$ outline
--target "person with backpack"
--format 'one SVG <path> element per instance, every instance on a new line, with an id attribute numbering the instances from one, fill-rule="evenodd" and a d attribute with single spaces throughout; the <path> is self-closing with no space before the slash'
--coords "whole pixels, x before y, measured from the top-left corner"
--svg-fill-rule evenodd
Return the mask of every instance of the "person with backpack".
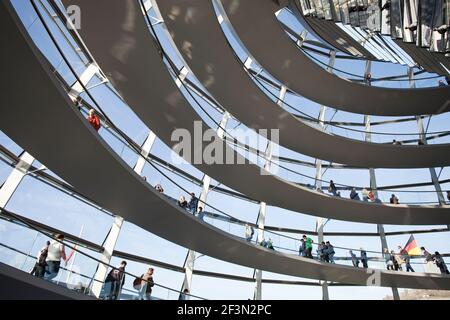
<path id="1" fill-rule="evenodd" d="M 188 207 L 191 212 L 191 213 L 195 214 L 196 213 L 199 200 L 195 195 L 196 194 L 192 192 L 190 195 L 191 195 L 191 198 L 189 202 Z"/>
<path id="2" fill-rule="evenodd" d="M 326 243 L 326 250 L 325 248 L 324 252 L 326 255 L 326 261 L 330 263 L 335 263 L 334 258 L 335 253 L 333 245 L 328 241 Z"/>
<path id="3" fill-rule="evenodd" d="M 50 241 L 47 241 L 45 246 L 39 250 L 39 251 L 37 255 L 37 259 L 35 264 L 30 274 L 40 278 L 43 278 L 45 274 L 46 263 L 46 259 L 48 254 L 48 249 L 50 245 Z"/>
<path id="4" fill-rule="evenodd" d="M 420 249 L 425 259 L 425 272 L 434 272 L 434 259 L 432 254 L 425 249 L 425 247 L 421 247 Z"/>
<path id="5" fill-rule="evenodd" d="M 125 281 L 125 268 L 127 264 L 127 262 L 126 261 L 122 261 L 118 268 L 113 268 L 108 274 L 105 280 L 105 284 L 110 284 L 110 288 L 109 292 L 106 297 L 109 300 L 116 300 L 119 298 L 120 292 L 121 287 L 124 285 Z"/>
<path id="6" fill-rule="evenodd" d="M 152 287 L 154 286 L 153 276 L 154 270 L 154 268 L 148 268 L 147 272 L 141 276 L 141 288 L 139 294 L 139 300 L 151 300 Z"/>
<path id="7" fill-rule="evenodd" d="M 401 264 L 399 264 L 399 260 L 397 255 L 395 254 L 394 250 L 391 250 L 391 259 L 393 263 L 394 270 L 397 271 L 402 270 L 401 268 Z"/>
<path id="8" fill-rule="evenodd" d="M 254 230 L 253 227 L 248 224 L 246 224 L 245 227 L 245 237 L 247 242 L 251 242 L 254 234 Z"/>
<path id="9" fill-rule="evenodd" d="M 386 264 L 387 270 L 394 270 L 394 266 L 393 259 L 392 255 L 389 252 L 388 248 L 384 248 L 383 255 L 384 259 Z"/>
<path id="10" fill-rule="evenodd" d="M 362 248 L 360 248 L 360 259 L 362 263 L 363 267 L 364 268 L 368 268 L 368 261 L 367 252 Z"/>
<path id="11" fill-rule="evenodd" d="M 330 180 L 329 186 L 328 188 L 328 192 L 332 193 L 335 197 L 337 194 L 337 188 L 334 183 L 333 180 Z"/>
<path id="12" fill-rule="evenodd" d="M 449 271 L 446 265 L 445 261 L 439 252 L 436 251 L 433 257 L 437 267 L 440 269 L 441 274 L 449 274 Z"/>
<path id="13" fill-rule="evenodd" d="M 359 266 L 359 262 L 360 262 L 357 257 L 356 254 L 355 255 L 351 249 L 349 252 L 349 255 L 350 253 L 352 263 L 354 267 L 358 268 Z"/>

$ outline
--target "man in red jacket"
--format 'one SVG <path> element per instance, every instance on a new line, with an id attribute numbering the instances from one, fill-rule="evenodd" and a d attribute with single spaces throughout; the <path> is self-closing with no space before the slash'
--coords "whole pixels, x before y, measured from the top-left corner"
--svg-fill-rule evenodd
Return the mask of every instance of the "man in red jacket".
<path id="1" fill-rule="evenodd" d="M 88 118 L 87 118 L 89 122 L 94 128 L 97 132 L 99 130 L 101 126 L 100 122 L 100 118 L 95 114 L 95 110 L 94 109 L 90 109 L 89 112 Z"/>

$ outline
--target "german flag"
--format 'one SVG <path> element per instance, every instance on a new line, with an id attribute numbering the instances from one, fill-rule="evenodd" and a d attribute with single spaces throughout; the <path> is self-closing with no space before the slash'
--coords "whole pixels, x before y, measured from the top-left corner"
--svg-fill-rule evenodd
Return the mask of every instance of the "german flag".
<path id="1" fill-rule="evenodd" d="M 408 253 L 410 255 L 420 255 L 422 254 L 420 249 L 417 245 L 416 241 L 413 235 L 411 235 L 404 248 Z"/>

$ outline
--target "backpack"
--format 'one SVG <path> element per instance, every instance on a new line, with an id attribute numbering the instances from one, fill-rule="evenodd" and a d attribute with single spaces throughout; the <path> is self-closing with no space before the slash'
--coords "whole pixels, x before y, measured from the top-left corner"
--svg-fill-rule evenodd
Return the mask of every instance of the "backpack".
<path id="1" fill-rule="evenodd" d="M 48 248 L 43 248 L 40 253 L 40 254 L 38 258 L 38 264 L 44 264 L 46 260 L 48 253 Z"/>
<path id="2" fill-rule="evenodd" d="M 142 277 L 136 277 L 133 282 L 133 288 L 137 289 L 135 290 L 140 290 L 142 285 L 142 283 L 141 285 L 142 279 L 144 275 L 140 276 Z"/>

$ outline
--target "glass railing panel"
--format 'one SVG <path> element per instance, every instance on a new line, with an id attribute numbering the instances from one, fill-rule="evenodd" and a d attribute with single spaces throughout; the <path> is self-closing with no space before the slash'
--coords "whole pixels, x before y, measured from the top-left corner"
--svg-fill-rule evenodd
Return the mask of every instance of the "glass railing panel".
<path id="1" fill-rule="evenodd" d="M 47 241 L 52 240 L 46 232 L 37 232 L 28 225 L 20 225 L 10 222 L 5 222 L 9 225 L 4 229 L 19 236 L 21 240 L 28 240 L 25 242 L 10 241 L 2 236 L 0 243 L 0 261 L 43 279 L 64 287 L 84 294 L 93 295 L 92 287 L 95 282 L 95 274 L 99 263 L 100 253 L 89 250 L 80 245 L 69 242 L 64 242 L 64 250 L 67 256 L 62 256 L 58 267 L 53 270 L 49 261 L 37 263 L 37 258 L 41 253 L 40 249 L 45 247 Z M 143 263 L 127 262 L 125 269 L 121 272 L 114 268 L 115 262 L 119 267 L 123 259 L 113 258 L 108 266 L 108 275 L 105 280 L 100 295 L 100 299 L 117 300 L 136 300 L 143 297 L 154 300 L 179 299 L 179 289 L 172 289 L 170 285 L 178 286 L 184 277 L 183 273 L 156 268 L 164 279 L 170 279 L 167 285 L 163 285 L 154 278 L 154 284 L 151 295 L 145 296 L 133 287 L 134 280 L 141 277 L 140 272 L 132 273 L 129 269 L 135 271 L 148 270 L 148 266 Z M 189 296 L 192 300 L 202 299 L 201 297 Z M 33 254 L 36 250 L 37 255 Z"/>
<path id="2" fill-rule="evenodd" d="M 208 292 L 208 297 L 212 300 L 222 299 L 231 300 L 246 300 L 250 299 L 253 300 L 254 286 L 256 285 L 252 282 L 248 282 L 225 279 L 217 278 L 213 278 L 205 276 L 194 274 L 192 282 L 196 284 L 192 288 L 192 293 L 200 296 L 204 296 Z M 211 282 L 214 282 L 214 286 L 219 290 L 211 290 Z M 240 290 L 236 290 L 237 287 Z"/>
<path id="3" fill-rule="evenodd" d="M 329 296 L 331 300 L 370 300 L 377 299 L 382 300 L 391 295 L 392 297 L 392 292 L 391 288 L 374 287 L 340 286 L 328 286 Z"/>
<path id="4" fill-rule="evenodd" d="M 276 284 L 266 283 L 262 283 L 262 291 L 263 299 L 284 300 L 318 300 L 322 299 L 322 288 L 319 286 L 308 286 L 301 289 L 296 285 Z"/>
<path id="5" fill-rule="evenodd" d="M 41 183 L 28 176 L 23 179 L 23 180 L 8 203 L 6 209 L 15 212 L 24 212 L 27 218 L 39 221 L 44 221 L 49 225 L 54 227 L 77 235 L 81 233 L 83 238 L 95 243 L 101 243 L 108 232 L 113 219 L 109 216 L 96 214 L 102 211 L 54 188 L 46 184 Z M 89 223 L 84 222 L 89 220 Z"/>

